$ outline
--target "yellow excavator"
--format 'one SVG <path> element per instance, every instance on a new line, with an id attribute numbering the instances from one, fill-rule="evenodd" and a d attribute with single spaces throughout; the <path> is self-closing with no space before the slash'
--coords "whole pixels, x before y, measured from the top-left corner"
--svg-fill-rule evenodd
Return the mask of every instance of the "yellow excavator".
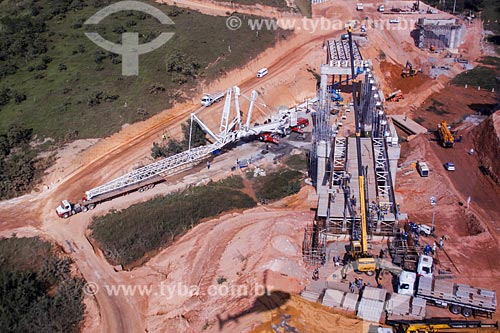
<path id="1" fill-rule="evenodd" d="M 477 332 L 480 330 L 483 332 L 494 332 L 498 330 L 498 322 L 492 323 L 484 323 L 480 321 L 456 320 L 449 318 L 430 318 L 423 321 L 388 321 L 387 324 L 393 326 L 396 333 L 420 333 L 457 332 Z"/>
<path id="2" fill-rule="evenodd" d="M 368 275 L 372 275 L 375 273 L 376 265 L 375 259 L 368 249 L 368 237 L 367 230 L 366 209 L 364 193 L 364 179 L 362 162 L 361 157 L 361 142 L 360 138 L 361 132 L 359 120 L 359 111 L 356 93 L 356 79 L 353 80 L 353 95 L 356 131 L 356 147 L 358 152 L 357 156 L 359 181 L 360 207 L 361 235 L 359 240 L 355 239 L 351 234 L 350 251 L 350 255 L 353 261 L 353 267 L 355 271 L 364 272 Z M 350 54 L 352 77 L 355 78 L 354 60 L 352 42 L 352 28 L 349 26 L 347 30 L 348 36 Z"/>

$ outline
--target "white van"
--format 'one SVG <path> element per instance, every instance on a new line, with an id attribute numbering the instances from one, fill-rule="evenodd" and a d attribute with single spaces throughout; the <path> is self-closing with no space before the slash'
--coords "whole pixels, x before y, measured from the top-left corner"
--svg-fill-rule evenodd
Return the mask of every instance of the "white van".
<path id="1" fill-rule="evenodd" d="M 433 275 L 433 259 L 431 256 L 425 255 L 421 255 L 419 258 L 417 268 L 417 274 L 428 277 L 432 277 Z"/>
<path id="2" fill-rule="evenodd" d="M 268 74 L 268 70 L 267 68 L 264 68 L 260 69 L 257 73 L 257 77 L 260 78 L 261 78 Z"/>
<path id="3" fill-rule="evenodd" d="M 409 295 L 413 295 L 414 290 L 414 286 L 416 279 L 416 273 L 403 270 L 400 274 L 399 279 L 397 292 L 398 294 Z"/>
<path id="4" fill-rule="evenodd" d="M 429 175 L 429 169 L 426 163 L 418 161 L 417 164 L 417 169 L 421 177 L 428 177 Z"/>

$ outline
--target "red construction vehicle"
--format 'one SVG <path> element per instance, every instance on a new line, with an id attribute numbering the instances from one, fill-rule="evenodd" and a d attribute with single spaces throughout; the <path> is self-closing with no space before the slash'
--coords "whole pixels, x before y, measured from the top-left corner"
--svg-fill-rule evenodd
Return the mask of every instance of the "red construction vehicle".
<path id="1" fill-rule="evenodd" d="M 387 96 L 386 101 L 390 101 L 399 102 L 399 100 L 404 99 L 404 96 L 401 90 L 397 90 L 388 95 L 388 98 Z"/>
<path id="2" fill-rule="evenodd" d="M 279 137 L 277 134 L 269 132 L 264 132 L 266 133 L 261 133 L 259 136 L 259 140 L 263 142 L 268 142 L 272 143 L 279 144 Z"/>

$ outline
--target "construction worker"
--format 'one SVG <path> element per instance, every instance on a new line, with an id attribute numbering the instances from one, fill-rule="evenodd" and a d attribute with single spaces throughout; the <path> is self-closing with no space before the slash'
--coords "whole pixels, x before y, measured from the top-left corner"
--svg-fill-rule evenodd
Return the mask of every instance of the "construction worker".
<path id="1" fill-rule="evenodd" d="M 437 249 L 437 245 L 435 241 L 432 246 L 432 254 L 434 255 L 435 254 Z"/>
<path id="2" fill-rule="evenodd" d="M 425 255 L 429 255 L 429 254 L 432 250 L 431 246 L 428 244 L 427 244 L 424 249 L 424 253 Z"/>
<path id="3" fill-rule="evenodd" d="M 351 293 L 355 293 L 355 283 L 353 282 L 351 282 L 349 288 L 349 289 Z"/>
<path id="4" fill-rule="evenodd" d="M 211 166 L 209 161 L 206 162 L 207 169 L 210 169 L 210 165 Z"/>
<path id="5" fill-rule="evenodd" d="M 443 249 L 444 245 L 444 236 L 442 236 L 439 241 L 439 245 L 440 249 Z"/>

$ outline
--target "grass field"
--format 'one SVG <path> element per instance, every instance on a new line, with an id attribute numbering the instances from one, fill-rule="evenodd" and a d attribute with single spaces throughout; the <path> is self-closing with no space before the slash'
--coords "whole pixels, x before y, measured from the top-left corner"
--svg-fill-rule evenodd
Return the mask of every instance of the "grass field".
<path id="1" fill-rule="evenodd" d="M 471 70 L 461 73 L 451 80 L 453 84 L 462 86 L 466 84 L 472 86 L 490 90 L 492 89 L 496 89 L 496 77 L 500 76 L 500 58 L 496 57 L 485 57 L 479 60 L 483 65 L 478 66 Z"/>
<path id="2" fill-rule="evenodd" d="M 242 65 L 273 44 L 285 31 L 263 31 L 257 35 L 247 27 L 233 31 L 226 28 L 226 18 L 203 15 L 195 11 L 155 4 L 174 21 L 175 25 L 163 26 L 154 18 L 140 12 L 121 12 L 112 15 L 95 27 L 81 24 L 110 1 L 96 0 L 74 0 L 79 5 L 66 10 L 55 10 L 58 5 L 66 7 L 68 2 L 43 0 L 33 3 L 25 1 L 22 6 L 12 1 L 0 1 L 0 37 L 12 38 L 9 27 L 21 34 L 23 30 L 18 28 L 28 16 L 28 26 L 44 22 L 46 28 L 40 28 L 30 46 L 36 49 L 32 56 L 24 58 L 22 54 L 8 53 L 0 57 L 0 70 L 7 75 L 0 75 L 0 134 L 6 132 L 11 123 L 21 123 L 28 128 L 33 128 L 35 135 L 54 138 L 58 141 L 107 136 L 120 129 L 123 124 L 135 122 L 151 116 L 170 106 L 172 102 L 194 94 L 192 88 L 201 80 L 211 80 L 224 74 L 231 69 Z M 121 75 L 121 56 L 111 54 L 91 42 L 83 32 L 98 31 L 104 38 L 120 43 L 122 31 L 140 32 L 140 43 L 153 40 L 160 32 L 175 32 L 175 37 L 160 48 L 139 57 L 140 73 L 137 77 L 125 77 Z M 11 40 L 10 44 L 22 41 L 27 34 Z M 16 67 L 15 74 L 7 74 Z M 39 12 L 36 16 L 31 15 L 33 11 Z M 11 23 L 10 18 L 19 19 Z"/>

